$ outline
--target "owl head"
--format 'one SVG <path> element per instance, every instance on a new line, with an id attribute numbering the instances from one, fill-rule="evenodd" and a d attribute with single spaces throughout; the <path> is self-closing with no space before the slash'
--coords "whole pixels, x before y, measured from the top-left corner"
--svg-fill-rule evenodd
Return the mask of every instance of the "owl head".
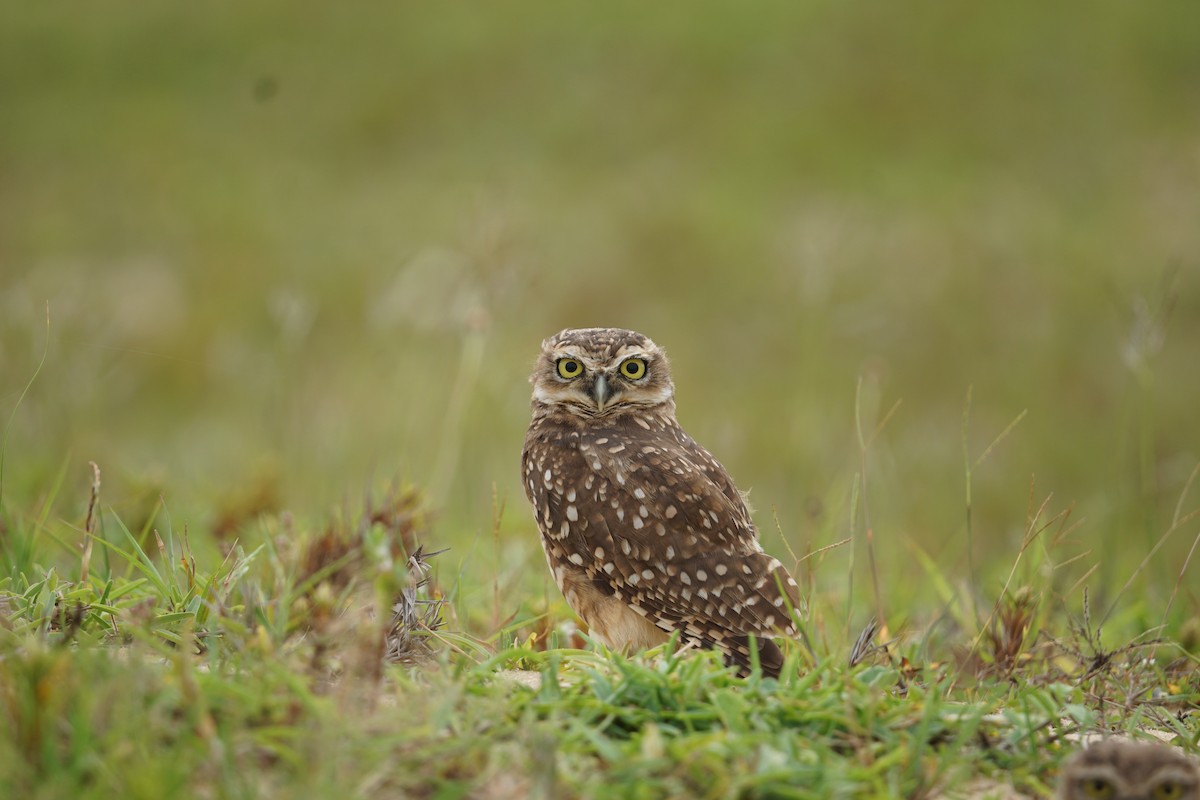
<path id="1" fill-rule="evenodd" d="M 1065 767 L 1061 779 L 1058 797 L 1064 800 L 1197 800 L 1200 796 L 1200 770 L 1194 762 L 1177 749 L 1166 745 L 1110 739 L 1093 744 L 1073 757 Z"/>
<path id="2" fill-rule="evenodd" d="M 630 330 L 611 328 L 565 329 L 544 341 L 532 377 L 534 405 L 562 409 L 586 418 L 618 415 L 632 411 L 656 411 L 670 414 L 674 412 L 674 389 L 665 352 L 646 336 Z"/>

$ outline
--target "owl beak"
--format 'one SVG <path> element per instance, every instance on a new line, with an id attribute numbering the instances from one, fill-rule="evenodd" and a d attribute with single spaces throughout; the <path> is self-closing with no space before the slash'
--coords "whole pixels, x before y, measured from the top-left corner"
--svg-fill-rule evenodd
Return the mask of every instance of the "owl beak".
<path id="1" fill-rule="evenodd" d="M 606 378 L 603 374 L 599 374 L 595 379 L 592 388 L 591 395 L 597 406 L 598 410 L 603 411 L 605 405 L 607 401 L 611 396 L 610 389 Z"/>

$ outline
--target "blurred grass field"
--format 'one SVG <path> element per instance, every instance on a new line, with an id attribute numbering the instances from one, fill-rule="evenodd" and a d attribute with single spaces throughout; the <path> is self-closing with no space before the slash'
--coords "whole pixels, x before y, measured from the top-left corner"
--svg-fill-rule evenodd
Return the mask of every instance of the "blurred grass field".
<path id="1" fill-rule="evenodd" d="M 994 602 L 1030 531 L 1069 510 L 1065 536 L 1019 564 L 1014 583 L 1047 587 L 1046 601 L 1078 614 L 1083 586 L 1101 609 L 1114 603 L 1128 633 L 1166 622 L 1174 635 L 1200 616 L 1196 563 L 1180 575 L 1198 533 L 1195 471 L 1200 459 L 1200 8 L 1195 2 L 965 5 L 948 1 L 766 3 L 751 8 L 707 0 L 685 6 L 630 3 L 231 5 L 112 3 L 100 11 L 21 2 L 0 7 L 0 410 L 7 425 L 1 508 L 9 527 L 36 521 L 63 542 L 84 525 L 93 460 L 104 470 L 103 506 L 130 527 L 186 528 L 198 554 L 237 537 L 249 547 L 277 532 L 282 511 L 311 528 L 394 480 L 424 488 L 437 517 L 429 536 L 462 615 L 506 615 L 554 596 L 516 471 L 529 408 L 527 376 L 541 339 L 567 326 L 635 327 L 668 349 L 673 361 L 681 422 L 749 489 L 768 551 L 801 553 L 854 539 L 807 562 L 816 602 L 859 624 L 879 607 L 896 629 L 946 610 L 939 579 Z M 40 564 L 70 555 L 50 547 Z"/>

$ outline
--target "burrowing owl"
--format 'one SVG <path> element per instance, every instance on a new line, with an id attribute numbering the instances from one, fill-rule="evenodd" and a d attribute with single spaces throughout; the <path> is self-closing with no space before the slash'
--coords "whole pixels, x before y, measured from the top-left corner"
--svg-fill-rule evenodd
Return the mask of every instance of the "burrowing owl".
<path id="1" fill-rule="evenodd" d="M 627 329 L 568 329 L 544 341 L 533 375 L 532 418 L 522 453 L 523 485 L 534 510 L 549 566 L 568 603 L 589 626 L 592 637 L 615 649 L 634 649 L 657 645 L 678 629 L 684 642 L 721 649 L 727 661 L 746 671 L 751 663 L 749 635 L 756 636 L 763 672 L 777 676 L 784 660 L 771 636 L 797 636 L 796 610 L 799 606 L 796 584 L 778 560 L 762 552 L 747 505 L 725 469 L 681 428 L 675 418 L 674 387 L 665 353 L 647 337 Z"/>
<path id="2" fill-rule="evenodd" d="M 1059 784 L 1058 797 L 1063 800 L 1200 800 L 1200 767 L 1176 748 L 1165 745 L 1110 739 L 1093 744 L 1070 759 L 1064 768 Z"/>

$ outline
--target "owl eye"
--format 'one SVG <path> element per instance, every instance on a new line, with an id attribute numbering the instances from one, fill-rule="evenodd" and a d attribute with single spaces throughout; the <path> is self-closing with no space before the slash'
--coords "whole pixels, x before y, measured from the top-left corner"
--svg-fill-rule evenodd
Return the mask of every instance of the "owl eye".
<path id="1" fill-rule="evenodd" d="M 1151 793 L 1154 800 L 1176 800 L 1182 796 L 1183 792 L 1183 788 L 1181 784 L 1175 781 L 1167 780 L 1156 785 Z"/>
<path id="2" fill-rule="evenodd" d="M 582 373 L 583 369 L 581 362 L 576 359 L 570 358 L 562 358 L 557 361 L 557 371 L 560 376 L 567 379 L 571 379 L 577 377 Z"/>
<path id="3" fill-rule="evenodd" d="M 1113 796 L 1114 789 L 1112 784 L 1108 780 L 1101 778 L 1088 778 L 1081 781 L 1079 786 L 1085 796 L 1099 800 L 1104 800 Z"/>
<path id="4" fill-rule="evenodd" d="M 638 358 L 631 358 L 622 363 L 620 367 L 620 372 L 627 378 L 634 380 L 642 378 L 646 373 L 647 363 L 644 359 Z"/>

